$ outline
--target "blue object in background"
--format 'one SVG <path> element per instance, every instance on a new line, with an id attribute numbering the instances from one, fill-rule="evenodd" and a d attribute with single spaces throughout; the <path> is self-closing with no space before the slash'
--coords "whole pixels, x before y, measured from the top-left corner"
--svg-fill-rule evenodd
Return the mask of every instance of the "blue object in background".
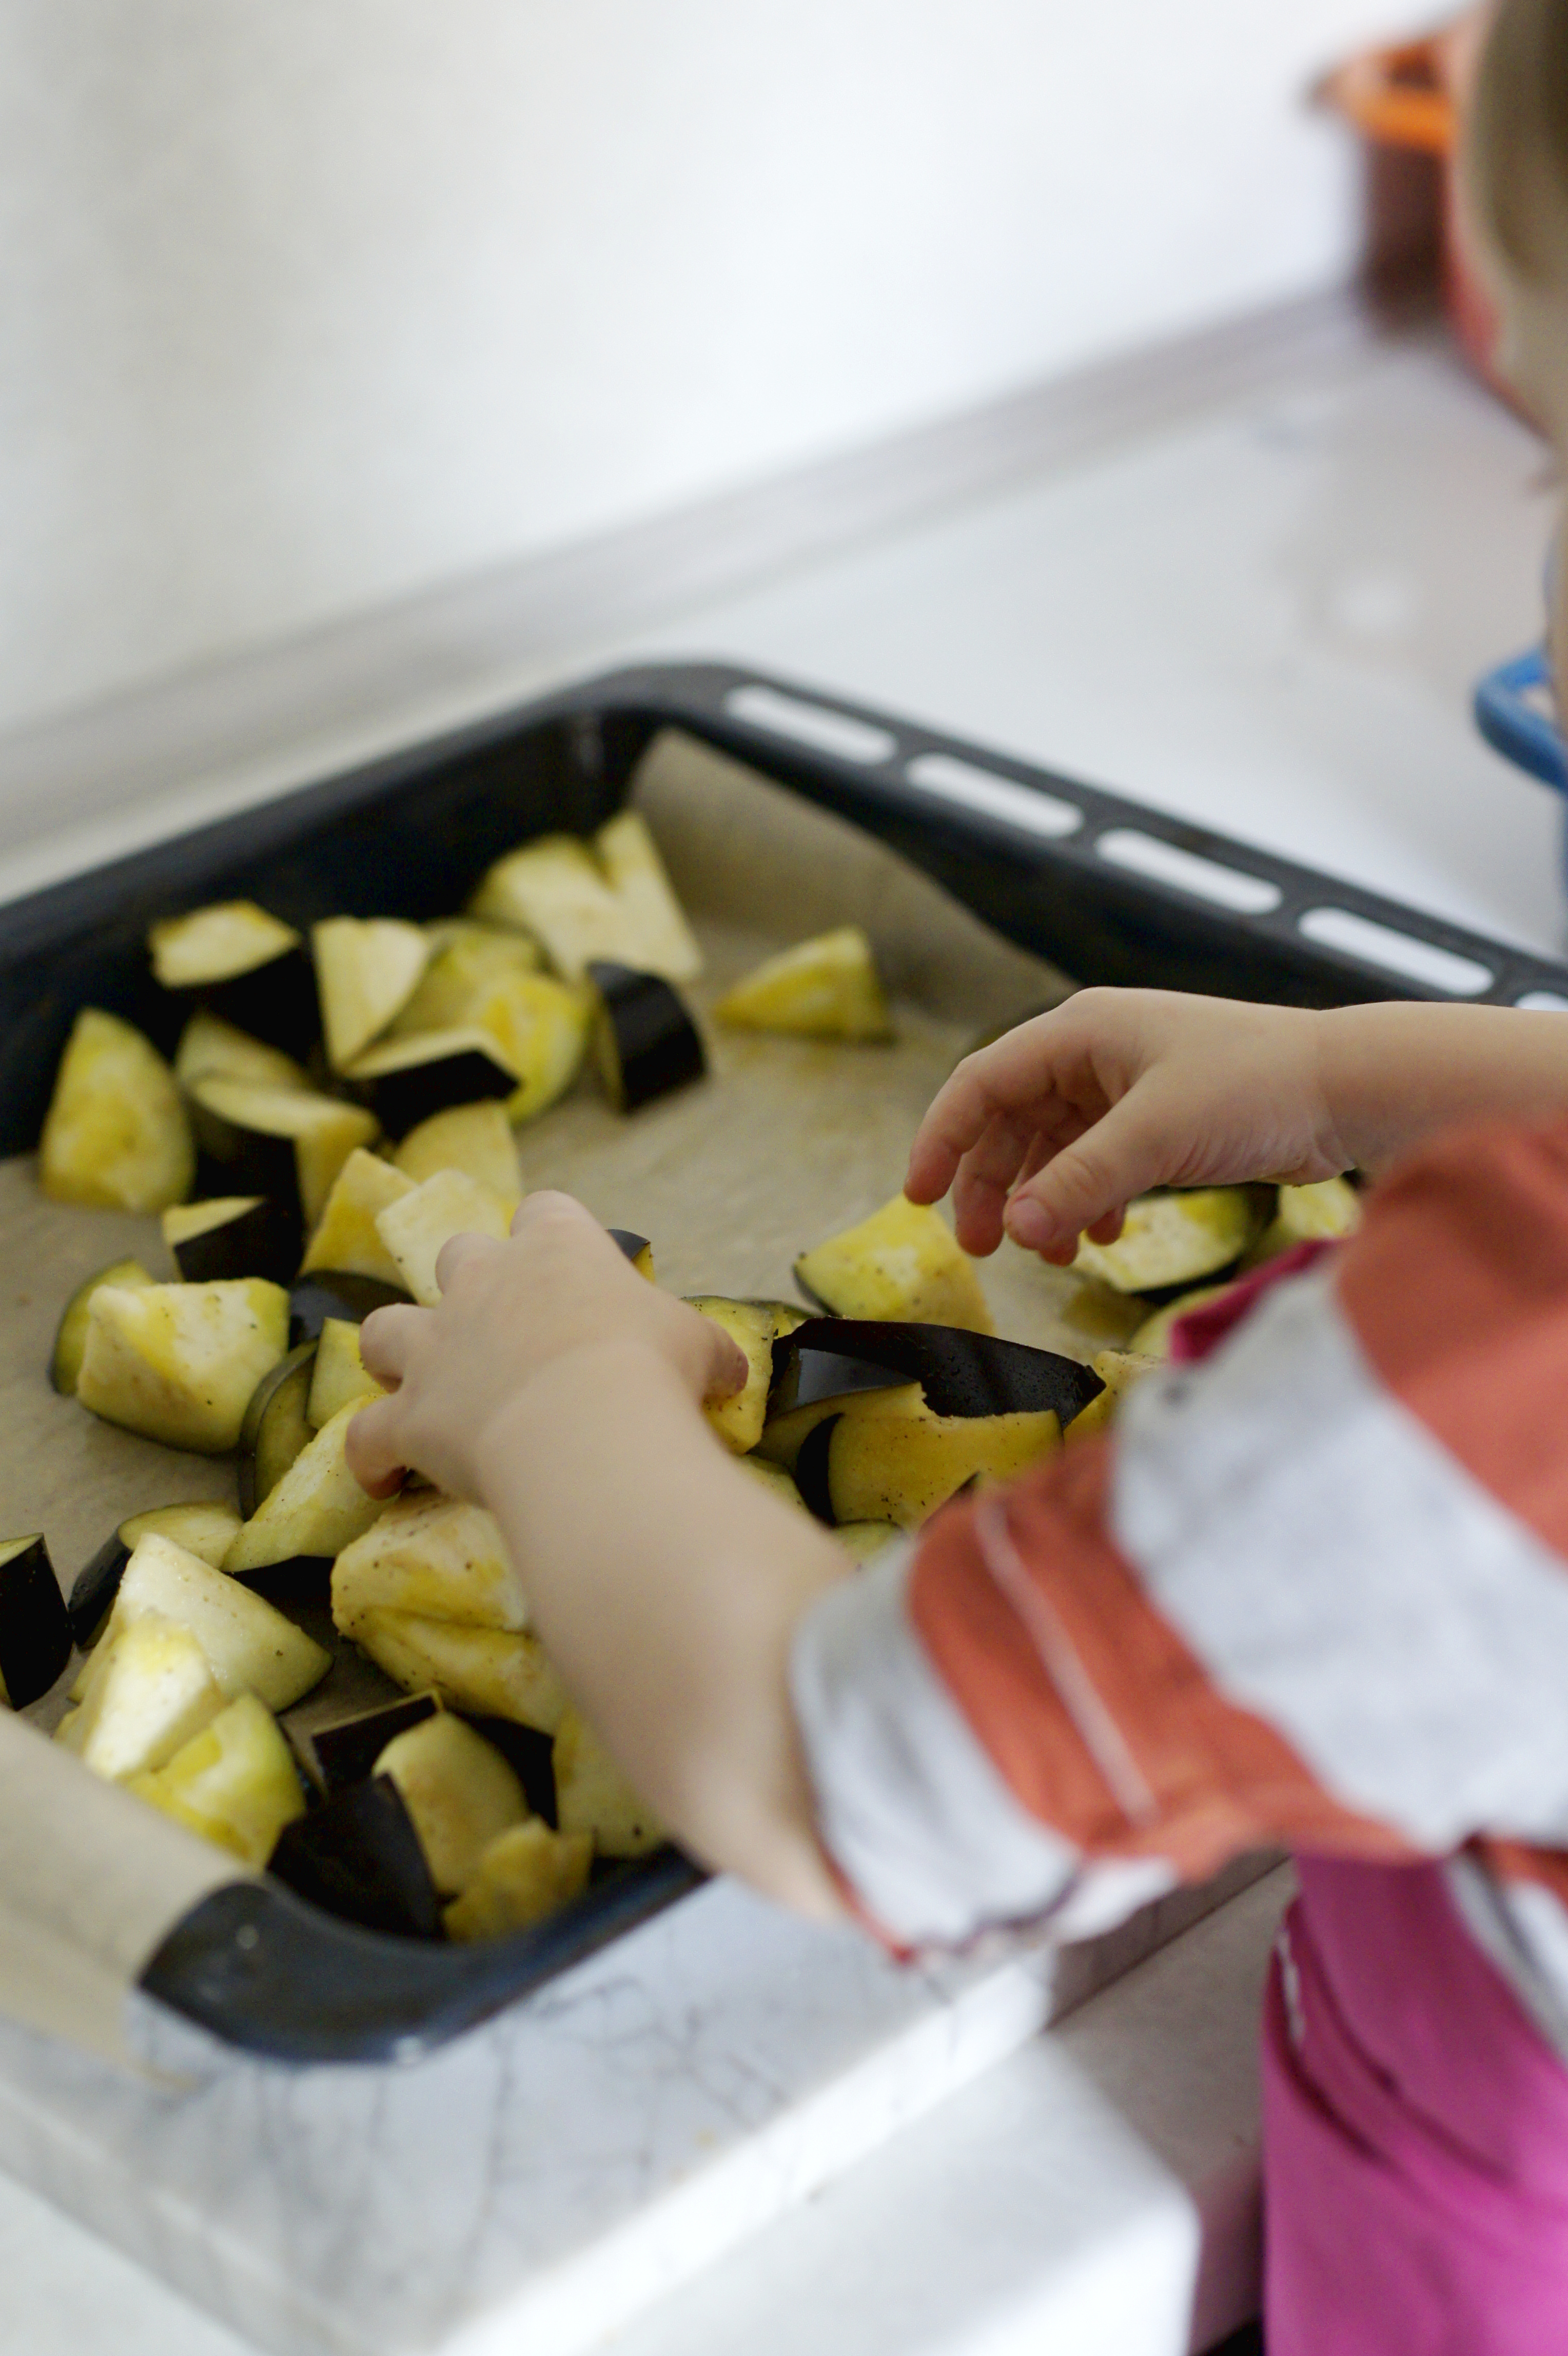
<path id="1" fill-rule="evenodd" d="M 1498 667 L 1481 680 L 1475 692 L 1473 712 L 1482 735 L 1499 754 L 1558 791 L 1568 795 L 1568 754 L 1557 723 L 1556 705 L 1545 648 L 1541 647 Z"/>

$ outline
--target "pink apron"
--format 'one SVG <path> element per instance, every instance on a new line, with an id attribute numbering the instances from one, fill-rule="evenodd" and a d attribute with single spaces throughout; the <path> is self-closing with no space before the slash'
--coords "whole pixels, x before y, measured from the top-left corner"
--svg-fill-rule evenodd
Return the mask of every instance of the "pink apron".
<path id="1" fill-rule="evenodd" d="M 1262 2053 L 1265 2203 L 1265 2339 L 1270 2356 L 1568 2356 L 1568 2072 L 1462 1922 L 1438 1865 L 1390 1866 L 1302 1858 L 1297 1860 L 1301 1894 L 1285 1920 L 1266 1993 Z M 1303 1246 L 1177 1324 L 1172 1356 L 1187 1364 L 1208 1355 L 1273 1283 L 1314 1263 L 1326 1247 Z"/>

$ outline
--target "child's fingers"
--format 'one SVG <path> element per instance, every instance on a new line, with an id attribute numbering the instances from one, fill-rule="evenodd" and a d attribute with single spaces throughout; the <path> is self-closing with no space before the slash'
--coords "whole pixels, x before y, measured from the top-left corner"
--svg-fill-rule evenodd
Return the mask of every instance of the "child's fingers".
<path id="1" fill-rule="evenodd" d="M 505 1248 L 495 1238 L 470 1232 L 462 1232 L 449 1237 L 440 1249 L 435 1266 L 435 1282 L 443 1295 L 448 1292 L 463 1268 L 494 1256 Z"/>
<path id="2" fill-rule="evenodd" d="M 995 1249 L 1002 1237 L 1004 1210 L 1007 1196 L 1024 1168 L 1035 1141 L 1034 1125 L 995 1117 L 959 1164 L 951 1187 L 958 1240 L 972 1255 L 985 1256 Z"/>
<path id="3" fill-rule="evenodd" d="M 1159 1090 L 1141 1082 L 1013 1194 L 1004 1214 L 1006 1232 L 1019 1245 L 1054 1258 L 1069 1257 L 1082 1233 L 1119 1218 L 1123 1205 L 1134 1196 L 1161 1183 L 1169 1174 L 1171 1123 L 1162 1118 Z"/>
<path id="4" fill-rule="evenodd" d="M 399 1419 L 396 1398 L 371 1402 L 351 1419 L 345 1439 L 345 1454 L 349 1468 L 359 1483 L 371 1496 L 389 1496 L 400 1484 L 406 1468 L 399 1451 L 395 1436 Z"/>
<path id="5" fill-rule="evenodd" d="M 1048 1069 L 1029 1069 L 1013 1045 L 1023 1034 L 1015 1034 L 960 1064 L 940 1090 L 923 1118 L 910 1150 L 904 1191 L 913 1202 L 931 1203 L 945 1195 L 966 1155 L 976 1147 L 994 1122 L 1020 1119 L 1028 1100 L 1043 1102 L 1050 1091 Z"/>
<path id="6" fill-rule="evenodd" d="M 386 1387 L 392 1388 L 402 1382 L 406 1370 L 408 1350 L 420 1323 L 432 1312 L 411 1306 L 394 1305 L 376 1310 L 364 1319 L 360 1330 L 360 1355 L 367 1372 Z"/>
<path id="7" fill-rule="evenodd" d="M 995 1120 L 1051 1131 L 1065 1116 L 1093 1117 L 1105 1108 L 1106 1092 L 1095 1066 L 1095 1042 L 1116 1011 L 1106 1006 L 1118 993 L 1083 992 L 1065 1006 L 1024 1023 L 959 1065 L 929 1107 L 911 1148 L 905 1190 L 914 1202 L 934 1202 L 949 1189 L 959 1167 Z"/>
<path id="8" fill-rule="evenodd" d="M 716 1404 L 743 1389 L 750 1376 L 750 1365 L 746 1355 L 733 1338 L 714 1326 L 719 1346 L 711 1351 L 709 1376 L 703 1394 L 705 1401 Z"/>

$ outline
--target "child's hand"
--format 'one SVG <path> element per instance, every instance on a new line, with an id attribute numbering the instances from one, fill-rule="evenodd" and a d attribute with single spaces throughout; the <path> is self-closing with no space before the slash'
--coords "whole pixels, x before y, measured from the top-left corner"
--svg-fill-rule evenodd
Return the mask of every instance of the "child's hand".
<path id="1" fill-rule="evenodd" d="M 1004 1235 L 1062 1265 L 1073 1258 L 1082 1231 L 1105 1243 L 1115 1239 L 1127 1201 L 1155 1185 L 1272 1179 L 1299 1183 L 1332 1176 L 1352 1164 L 1336 1132 L 1320 1071 L 1320 1015 L 1306 1012 L 1154 991 L 1092 989 L 1018 1028 L 961 1063 L 929 1108 L 911 1151 L 906 1191 L 917 1203 L 939 1200 L 952 1185 L 959 1240 L 972 1255 L 991 1254 Z"/>
<path id="2" fill-rule="evenodd" d="M 542 1191 L 524 1199 L 506 1243 L 471 1234 L 454 1237 L 436 1262 L 443 1299 L 435 1309 L 398 1306 L 376 1311 L 361 1327 L 361 1353 L 367 1370 L 392 1391 L 354 1418 L 347 1440 L 349 1467 L 371 1494 L 388 1494 L 406 1469 L 417 1470 L 450 1494 L 476 1496 L 485 1435 L 536 1377 L 584 1350 L 620 1342 L 638 1345 L 660 1358 L 677 1374 L 695 1402 L 729 1396 L 746 1377 L 742 1352 L 714 1323 L 635 1273 L 612 1239 L 582 1206 L 564 1194 Z"/>

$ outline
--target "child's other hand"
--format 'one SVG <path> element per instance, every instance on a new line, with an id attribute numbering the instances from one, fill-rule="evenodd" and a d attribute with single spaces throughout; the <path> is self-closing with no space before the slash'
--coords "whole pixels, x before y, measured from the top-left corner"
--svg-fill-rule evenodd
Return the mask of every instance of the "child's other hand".
<path id="1" fill-rule="evenodd" d="M 347 1440 L 349 1467 L 371 1494 L 389 1494 L 405 1470 L 416 1470 L 449 1494 L 478 1496 L 479 1460 L 487 1434 L 534 1378 L 579 1351 L 628 1343 L 663 1361 L 698 1403 L 728 1396 L 746 1379 L 745 1355 L 715 1324 L 635 1272 L 610 1237 L 581 1205 L 564 1194 L 541 1191 L 523 1200 L 507 1242 L 473 1235 L 456 1236 L 443 1248 L 436 1267 L 443 1297 L 436 1308 L 391 1307 L 375 1312 L 361 1327 L 361 1353 L 367 1370 L 392 1391 L 355 1417 Z"/>
<path id="2" fill-rule="evenodd" d="M 935 1202 L 952 1186 L 958 1238 L 972 1254 L 991 1254 L 1005 1231 L 1015 1241 L 1062 1265 L 1072 1259 L 1083 1232 L 1101 1243 L 1115 1240 L 1128 1200 L 1155 1186 L 1270 1179 L 1302 1183 L 1336 1174 L 1351 1164 L 1337 1137 L 1319 1068 L 1319 1016 L 1312 1012 L 1155 991 L 1090 989 L 961 1062 L 927 1112 L 911 1151 L 906 1191 L 915 1202 Z"/>

